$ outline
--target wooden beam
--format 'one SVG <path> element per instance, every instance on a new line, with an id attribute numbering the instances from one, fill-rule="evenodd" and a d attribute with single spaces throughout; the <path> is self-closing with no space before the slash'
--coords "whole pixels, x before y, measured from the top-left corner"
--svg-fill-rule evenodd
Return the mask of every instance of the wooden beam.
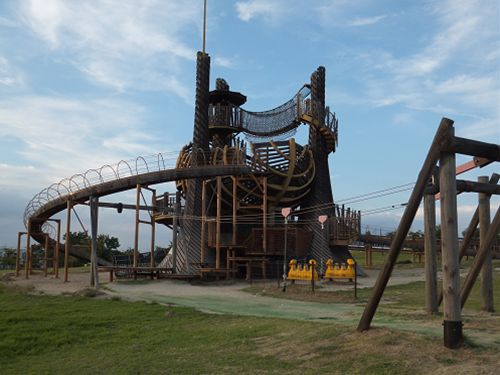
<path id="1" fill-rule="evenodd" d="M 440 147 L 442 151 L 452 153 L 458 153 L 478 157 L 489 159 L 491 161 L 500 161 L 500 145 L 472 140 L 453 136 L 448 136 L 443 138 Z"/>
<path id="2" fill-rule="evenodd" d="M 407 235 L 419 206 L 427 184 L 431 176 L 440 154 L 439 145 L 441 139 L 449 130 L 453 128 L 453 121 L 445 118 L 443 118 L 434 138 L 408 203 L 406 207 L 386 258 L 364 311 L 357 330 L 362 331 L 367 330 L 370 326 L 372 320 L 394 267 L 403 243 Z"/>

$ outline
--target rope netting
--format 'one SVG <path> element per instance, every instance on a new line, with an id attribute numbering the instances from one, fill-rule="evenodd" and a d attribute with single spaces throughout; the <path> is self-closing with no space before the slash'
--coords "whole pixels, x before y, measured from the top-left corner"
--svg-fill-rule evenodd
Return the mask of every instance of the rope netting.
<path id="1" fill-rule="evenodd" d="M 300 123 L 297 117 L 297 96 L 277 108 L 271 110 L 260 112 L 252 112 L 241 109 L 241 125 L 246 135 L 247 140 L 252 141 L 266 141 L 272 138 L 274 140 L 284 140 L 290 138 L 295 134 Z"/>

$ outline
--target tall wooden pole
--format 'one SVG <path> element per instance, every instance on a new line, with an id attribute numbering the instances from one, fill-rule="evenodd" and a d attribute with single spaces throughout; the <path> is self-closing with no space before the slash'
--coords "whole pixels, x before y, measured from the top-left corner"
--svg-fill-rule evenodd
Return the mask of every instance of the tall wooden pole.
<path id="1" fill-rule="evenodd" d="M 454 153 L 442 152 L 440 160 L 441 223 L 442 227 L 441 241 L 443 282 L 443 297 L 444 305 L 443 309 L 444 327 L 444 346 L 451 349 L 457 348 L 462 338 L 462 327 L 460 297 L 460 272 L 459 265 L 457 213 L 456 184 L 456 159 Z M 453 130 L 449 130 L 452 136 Z"/>
<path id="2" fill-rule="evenodd" d="M 491 246 L 487 251 L 487 254 L 481 271 L 482 289 L 482 310 L 489 312 L 494 312 L 493 295 L 493 280 L 492 257 Z M 479 193 L 479 215 L 480 237 L 480 243 L 486 242 L 486 235 L 489 229 L 491 217 L 490 216 L 490 195 L 483 193 Z M 478 178 L 478 182 L 483 183 L 488 183 L 488 176 L 482 176 Z"/>
<path id="3" fill-rule="evenodd" d="M 426 294 L 426 310 L 429 312 L 438 312 L 438 306 L 437 275 L 437 256 L 436 233 L 436 216 L 435 199 L 434 195 L 427 194 L 424 195 L 424 199 L 425 241 L 425 268 L 426 282 L 425 286 Z"/>
<path id="4" fill-rule="evenodd" d="M 392 242 L 387 256 L 359 323 L 357 331 L 362 331 L 367 330 L 370 326 L 372 320 L 394 267 L 401 249 L 404 241 L 407 235 L 419 206 L 426 187 L 439 157 L 439 144 L 442 138 L 453 126 L 454 121 L 443 118 L 432 143 L 412 193 Z"/>

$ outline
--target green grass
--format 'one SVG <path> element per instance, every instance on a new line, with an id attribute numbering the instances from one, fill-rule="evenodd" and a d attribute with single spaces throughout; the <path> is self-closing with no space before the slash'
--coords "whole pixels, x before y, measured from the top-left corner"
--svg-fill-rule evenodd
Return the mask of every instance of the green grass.
<path id="1" fill-rule="evenodd" d="M 380 329 L 357 334 L 352 328 L 341 325 L 279 319 L 204 314 L 190 308 L 140 302 L 130 303 L 116 298 L 106 299 L 100 298 L 34 295 L 32 286 L 20 287 L 13 284 L 0 283 L 0 369 L 3 374 L 197 374 L 420 374 L 452 368 L 493 369 L 499 364 L 500 352 L 492 348 L 477 350 L 469 345 L 454 351 L 446 350 L 438 337 Z"/>

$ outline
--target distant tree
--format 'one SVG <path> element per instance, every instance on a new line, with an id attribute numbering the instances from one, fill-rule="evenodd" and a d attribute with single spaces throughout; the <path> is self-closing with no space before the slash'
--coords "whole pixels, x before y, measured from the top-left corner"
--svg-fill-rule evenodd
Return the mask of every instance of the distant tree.
<path id="1" fill-rule="evenodd" d="M 5 253 L 5 257 L 0 258 L 0 264 L 1 264 L 6 268 L 12 268 L 16 265 L 15 255 L 17 251 L 16 249 L 11 248 L 7 247 L 3 247 L 3 252 Z"/>
<path id="2" fill-rule="evenodd" d="M 410 231 L 408 234 L 408 236 L 413 237 L 420 238 L 424 237 L 424 232 L 420 231 L 422 230 L 417 230 L 416 232 Z"/>
<path id="3" fill-rule="evenodd" d="M 123 250 L 122 254 L 129 255 L 133 255 L 134 253 L 134 248 L 130 247 L 128 247 L 124 252 Z"/>
<path id="4" fill-rule="evenodd" d="M 480 228 L 476 228 L 472 236 L 473 239 L 479 239 L 480 237 Z M 462 232 L 462 236 L 464 237 L 467 230 L 467 229 L 463 231 Z M 497 236 L 497 240 L 500 240 L 500 232 Z"/>
<path id="5" fill-rule="evenodd" d="M 108 235 L 104 234 L 100 234 L 97 238 L 97 257 L 112 262 L 114 255 L 123 254 L 118 249 L 120 245 L 118 238 Z M 89 246 L 86 248 L 81 248 L 81 250 L 90 254 L 91 253 L 90 242 L 90 237 L 84 232 L 70 232 L 70 244 L 74 245 L 83 246 Z M 66 239 L 64 235 L 64 240 Z"/>

